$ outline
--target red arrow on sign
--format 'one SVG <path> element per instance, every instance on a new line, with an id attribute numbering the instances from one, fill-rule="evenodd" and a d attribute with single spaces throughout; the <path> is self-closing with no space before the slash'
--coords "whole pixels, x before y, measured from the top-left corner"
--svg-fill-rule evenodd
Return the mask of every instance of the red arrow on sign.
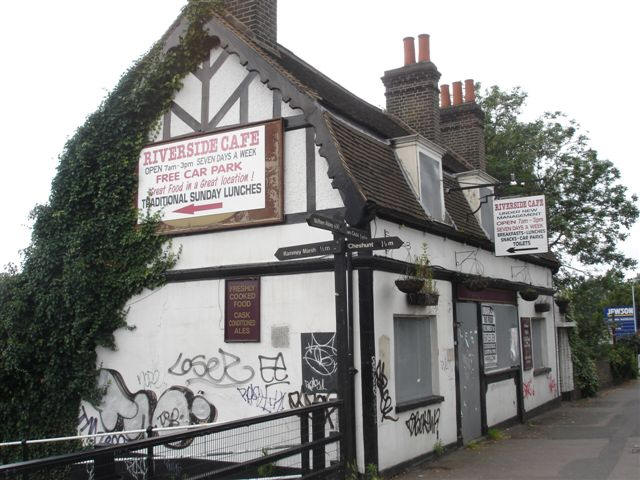
<path id="1" fill-rule="evenodd" d="M 174 211 L 174 213 L 180 213 L 193 214 L 196 212 L 204 210 L 209 210 L 222 208 L 223 204 L 222 202 L 217 202 L 219 203 L 214 203 L 201 205 L 197 205 L 191 204 L 181 208 Z"/>

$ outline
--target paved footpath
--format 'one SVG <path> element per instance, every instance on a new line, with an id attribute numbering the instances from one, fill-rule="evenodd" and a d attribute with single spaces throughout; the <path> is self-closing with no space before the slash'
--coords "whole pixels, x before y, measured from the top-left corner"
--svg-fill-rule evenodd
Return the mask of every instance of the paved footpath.
<path id="1" fill-rule="evenodd" d="M 534 418 L 527 423 L 504 430 L 505 439 L 496 441 L 482 441 L 474 448 L 462 448 L 436 461 L 426 463 L 393 477 L 394 480 L 441 479 L 472 480 L 489 479 L 640 480 L 640 381 L 635 380 L 601 392 L 595 398 L 563 403 L 560 407 Z"/>

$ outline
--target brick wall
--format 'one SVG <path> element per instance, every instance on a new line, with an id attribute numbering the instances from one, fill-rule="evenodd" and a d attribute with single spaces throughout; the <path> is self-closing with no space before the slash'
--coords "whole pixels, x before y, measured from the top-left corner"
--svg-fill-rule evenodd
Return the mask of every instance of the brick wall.
<path id="1" fill-rule="evenodd" d="M 257 40 L 266 45 L 275 48 L 277 37 L 277 0 L 225 0 L 225 6 L 230 13 L 251 30 Z"/>
<path id="2" fill-rule="evenodd" d="M 484 131 L 484 115 L 480 107 L 475 103 L 466 103 L 440 109 L 440 120 L 441 136 L 444 143 L 457 153 L 461 155 L 477 169 L 486 170 Z"/>
<path id="3" fill-rule="evenodd" d="M 437 143 L 441 142 L 438 81 L 441 76 L 435 65 L 430 62 L 420 62 L 386 72 L 382 79 L 386 89 L 386 106 L 388 112 L 398 117 L 425 137 Z"/>

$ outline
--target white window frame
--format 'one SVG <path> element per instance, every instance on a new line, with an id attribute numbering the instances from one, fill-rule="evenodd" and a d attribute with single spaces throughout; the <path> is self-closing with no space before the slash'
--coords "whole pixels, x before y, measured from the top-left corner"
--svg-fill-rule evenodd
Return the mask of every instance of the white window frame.
<path id="1" fill-rule="evenodd" d="M 547 373 L 549 369 L 548 340 L 547 335 L 547 325 L 545 317 L 531 317 L 531 328 L 533 365 L 534 375 L 539 374 Z"/>
<path id="2" fill-rule="evenodd" d="M 392 145 L 407 180 L 411 186 L 419 201 L 426 213 L 434 220 L 442 223 L 446 223 L 447 214 L 445 209 L 442 166 L 442 158 L 447 151 L 433 142 L 419 135 L 411 135 L 392 139 Z M 423 174 L 420 164 L 420 155 L 422 154 L 430 158 L 438 164 L 436 175 L 439 177 L 436 180 L 439 190 L 437 194 L 440 204 L 440 217 L 434 216 L 434 212 L 430 211 L 422 195 L 421 182 L 421 177 Z"/>

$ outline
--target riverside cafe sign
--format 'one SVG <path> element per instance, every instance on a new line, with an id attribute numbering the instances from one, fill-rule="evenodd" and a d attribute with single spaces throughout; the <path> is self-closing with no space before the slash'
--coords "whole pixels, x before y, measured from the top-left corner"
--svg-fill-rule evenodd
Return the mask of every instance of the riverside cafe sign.
<path id="1" fill-rule="evenodd" d="M 548 252 L 548 243 L 546 213 L 546 203 L 544 195 L 512 198 L 493 199 L 493 213 L 495 252 L 495 256 L 504 256 L 543 253 Z"/>
<path id="2" fill-rule="evenodd" d="M 138 166 L 138 184 L 137 207 L 142 213 L 159 214 L 162 222 L 160 230 L 164 233 L 182 233 L 281 222 L 283 218 L 283 129 L 281 119 L 264 123 L 251 125 L 238 129 L 230 129 L 151 144 L 141 151 Z"/>

